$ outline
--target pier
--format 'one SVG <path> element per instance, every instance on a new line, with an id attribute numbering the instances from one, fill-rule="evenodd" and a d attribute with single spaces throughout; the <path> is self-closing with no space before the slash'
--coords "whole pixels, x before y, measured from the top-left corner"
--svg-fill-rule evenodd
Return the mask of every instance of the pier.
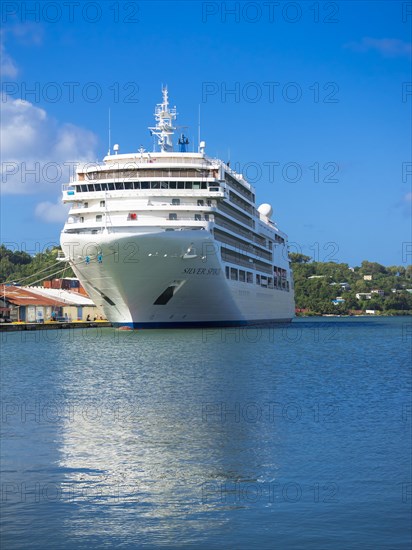
<path id="1" fill-rule="evenodd" d="M 52 321 L 41 323 L 32 322 L 32 323 L 21 322 L 9 323 L 0 323 L 0 332 L 7 332 L 30 331 L 36 330 L 69 329 L 94 328 L 99 327 L 112 327 L 111 323 L 107 321 L 95 320 L 97 321 Z"/>

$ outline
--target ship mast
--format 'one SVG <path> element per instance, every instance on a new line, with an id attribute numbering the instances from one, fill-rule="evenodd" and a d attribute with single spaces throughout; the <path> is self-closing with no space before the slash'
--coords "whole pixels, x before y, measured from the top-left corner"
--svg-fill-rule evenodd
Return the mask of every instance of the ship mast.
<path id="1" fill-rule="evenodd" d="M 173 151 L 173 143 L 171 137 L 174 133 L 175 127 L 172 125 L 177 116 L 176 107 L 169 108 L 168 92 L 167 87 L 163 87 L 162 90 L 163 98 L 163 102 L 156 105 L 154 115 L 156 122 L 156 127 L 149 127 L 151 134 L 157 136 L 158 140 L 158 144 L 161 152 L 169 152 Z"/>

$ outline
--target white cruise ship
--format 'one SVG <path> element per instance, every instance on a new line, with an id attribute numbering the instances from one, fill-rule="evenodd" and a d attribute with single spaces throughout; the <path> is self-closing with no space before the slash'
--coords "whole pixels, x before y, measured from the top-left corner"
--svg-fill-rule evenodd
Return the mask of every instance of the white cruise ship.
<path id="1" fill-rule="evenodd" d="M 115 144 L 101 164 L 91 164 L 77 169 L 75 180 L 63 186 L 63 201 L 72 205 L 61 235 L 61 243 L 64 255 L 90 296 L 114 325 L 147 328 L 226 326 L 282 322 L 289 322 L 294 315 L 294 297 L 292 273 L 289 265 L 287 237 L 272 220 L 272 207 L 267 204 L 255 207 L 255 190 L 242 176 L 221 160 L 208 157 L 205 152 L 205 142 L 200 141 L 198 153 L 187 152 L 188 140 L 182 133 L 178 141 L 178 151 L 174 150 L 172 138 L 175 130 L 176 108 L 169 108 L 168 91 L 163 88 L 163 101 L 155 107 L 156 126 L 149 128 L 157 143 L 158 152 L 146 152 L 143 148 L 130 154 L 119 154 L 119 146 Z"/>

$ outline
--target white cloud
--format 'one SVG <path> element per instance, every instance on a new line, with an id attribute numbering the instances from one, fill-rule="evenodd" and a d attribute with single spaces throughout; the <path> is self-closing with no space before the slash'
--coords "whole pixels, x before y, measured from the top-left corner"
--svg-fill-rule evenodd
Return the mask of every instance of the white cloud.
<path id="1" fill-rule="evenodd" d="M 12 98 L 5 94 L 0 94 L 1 123 L 0 128 L 0 156 L 1 160 L 0 173 L 0 193 L 5 194 L 35 194 L 49 192 L 53 196 L 52 200 L 61 194 L 61 184 L 68 181 L 74 170 L 74 165 L 96 160 L 97 136 L 90 131 L 69 123 L 62 123 L 52 117 L 43 109 L 27 101 Z M 36 205 L 34 214 L 37 219 L 47 223 L 63 223 L 67 218 L 69 207 L 63 204 L 56 198 L 57 202 L 43 201 Z M 22 25 L 17 24 L 7 30 L 20 41 L 28 45 L 42 43 L 42 29 L 37 25 L 26 24 Z M 5 30 L 0 35 L 0 72 L 2 77 L 15 78 L 19 72 L 17 65 L 5 48 Z"/>
<path id="2" fill-rule="evenodd" d="M 57 203 L 53 203 L 49 201 L 45 201 L 38 204 L 35 209 L 35 214 L 36 218 L 43 222 L 52 223 L 63 223 L 66 221 L 69 210 L 69 206 L 64 204 L 59 201 Z"/>
<path id="3" fill-rule="evenodd" d="M 18 74 L 18 70 L 16 65 L 14 61 L 5 50 L 4 41 L 4 32 L 0 32 L 0 75 L 2 79 L 5 77 L 15 78 Z"/>
<path id="4" fill-rule="evenodd" d="M 409 218 L 412 214 L 412 192 L 407 192 L 403 194 L 401 198 L 398 202 L 394 204 L 394 207 L 399 210 L 404 217 Z"/>
<path id="5" fill-rule="evenodd" d="M 12 35 L 22 44 L 31 46 L 32 45 L 39 45 L 43 42 L 44 30 L 44 26 L 34 21 L 25 21 L 24 23 L 18 22 L 10 26 L 7 30 Z"/>
<path id="6" fill-rule="evenodd" d="M 16 63 L 6 50 L 5 43 L 7 34 L 15 38 L 20 44 L 24 44 L 29 46 L 41 44 L 43 39 L 43 28 L 37 23 L 28 21 L 24 23 L 18 23 L 5 27 L 0 30 L 0 75 L 2 79 L 6 77 L 15 78 L 20 73 Z"/>
<path id="7" fill-rule="evenodd" d="M 48 115 L 46 111 L 27 101 L 13 99 L 9 96 L 3 95 L 1 107 L 2 121 L 0 129 L 1 157 L 1 192 L 9 194 L 32 194 L 47 191 L 60 192 L 60 184 L 69 181 L 69 177 L 73 170 L 73 164 L 94 161 L 96 157 L 97 136 L 90 131 L 68 123 L 61 123 Z"/>
<path id="8" fill-rule="evenodd" d="M 408 56 L 411 54 L 412 48 L 411 43 L 399 39 L 387 38 L 378 39 L 369 37 L 365 37 L 359 42 L 351 42 L 345 45 L 346 48 L 359 52 L 365 52 L 373 50 L 378 52 L 385 57 L 395 57 Z"/>

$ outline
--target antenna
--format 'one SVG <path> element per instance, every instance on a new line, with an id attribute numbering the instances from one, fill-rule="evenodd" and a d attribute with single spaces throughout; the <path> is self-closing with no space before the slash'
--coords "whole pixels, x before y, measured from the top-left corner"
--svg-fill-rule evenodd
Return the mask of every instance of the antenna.
<path id="1" fill-rule="evenodd" d="M 111 110 L 109 106 L 109 111 L 108 118 L 109 116 L 108 134 L 108 155 L 110 155 L 111 147 Z"/>
<path id="2" fill-rule="evenodd" d="M 199 103 L 198 108 L 198 146 L 200 149 L 200 145 L 201 127 L 201 107 Z"/>

